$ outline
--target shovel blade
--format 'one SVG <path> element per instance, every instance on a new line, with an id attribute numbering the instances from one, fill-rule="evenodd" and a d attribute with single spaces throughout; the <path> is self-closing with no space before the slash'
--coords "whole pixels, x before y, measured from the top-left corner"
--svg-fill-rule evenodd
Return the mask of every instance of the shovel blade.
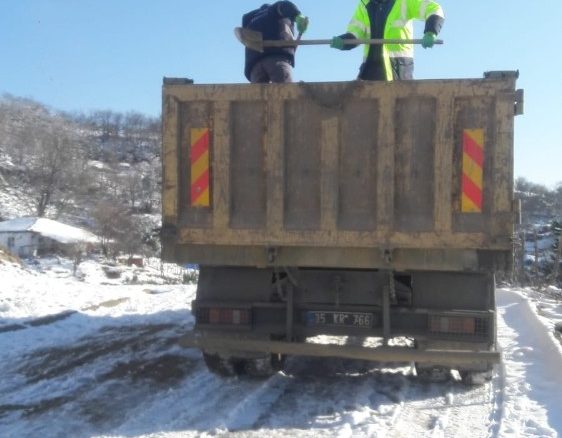
<path id="1" fill-rule="evenodd" d="M 243 45 L 249 49 L 259 52 L 263 52 L 264 46 L 263 41 L 263 37 L 261 32 L 255 31 L 249 29 L 245 29 L 240 27 L 236 27 L 234 31 L 236 37 Z"/>

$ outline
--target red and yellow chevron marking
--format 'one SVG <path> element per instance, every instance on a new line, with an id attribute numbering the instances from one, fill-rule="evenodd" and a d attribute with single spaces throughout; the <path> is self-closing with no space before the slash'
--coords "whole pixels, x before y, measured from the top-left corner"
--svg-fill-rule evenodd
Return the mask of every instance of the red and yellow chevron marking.
<path id="1" fill-rule="evenodd" d="M 210 207 L 210 197 L 209 155 L 209 149 L 210 137 L 208 128 L 191 128 L 190 156 L 191 168 L 191 206 L 198 207 Z"/>
<path id="2" fill-rule="evenodd" d="M 465 129 L 463 133 L 463 152 L 462 175 L 462 192 L 461 211 L 464 213 L 481 213 L 483 206 L 483 176 L 484 154 L 484 129 Z"/>

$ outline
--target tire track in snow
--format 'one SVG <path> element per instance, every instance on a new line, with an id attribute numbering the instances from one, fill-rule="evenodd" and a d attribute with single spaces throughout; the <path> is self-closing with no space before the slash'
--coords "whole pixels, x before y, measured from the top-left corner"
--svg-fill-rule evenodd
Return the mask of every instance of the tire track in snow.
<path id="1" fill-rule="evenodd" d="M 489 419 L 489 424 L 490 424 L 488 437 L 495 437 L 499 436 L 502 424 L 504 413 L 505 385 L 506 368 L 503 359 L 496 367 L 496 372 L 492 380 L 490 388 L 494 402 L 494 406 Z M 502 352 L 502 358 L 503 356 L 503 350 Z"/>
<path id="2" fill-rule="evenodd" d="M 232 436 L 308 436 L 376 436 L 382 431 L 386 430 L 396 415 L 407 381 L 401 370 L 375 369 L 372 363 L 337 359 L 299 358 L 292 358 L 288 367 L 287 383 L 283 392 L 255 425 L 260 431 L 240 431 Z"/>
<path id="3" fill-rule="evenodd" d="M 285 392 L 285 386 L 291 382 L 281 372 L 264 381 L 244 378 L 222 378 L 208 372 L 201 357 L 198 361 L 198 370 L 174 390 L 171 396 L 148 402 L 146 406 L 139 408 L 144 418 L 158 418 L 159 424 L 166 424 L 167 430 L 182 430 L 182 436 L 200 436 L 205 433 L 218 434 L 239 430 L 251 431 L 261 416 L 268 411 L 277 398 Z M 144 419 L 140 417 L 120 426 L 116 432 L 126 434 L 139 433 L 146 429 Z"/>
<path id="4" fill-rule="evenodd" d="M 489 437 L 491 414 L 494 410 L 494 399 L 491 383 L 473 387 L 466 386 L 453 374 L 453 378 L 447 382 L 439 383 L 426 383 L 418 381 L 416 377 L 411 378 L 409 389 L 405 396 L 401 411 L 395 422 L 389 430 L 390 435 L 394 437 L 408 437 L 412 436 L 429 437 L 451 437 L 466 436 L 468 430 L 471 437 Z"/>
<path id="5" fill-rule="evenodd" d="M 489 437 L 492 413 L 495 411 L 495 398 L 492 382 L 487 382 L 482 385 L 472 386 L 466 386 L 459 381 L 450 384 L 450 389 L 447 393 L 445 398 L 444 413 L 441 424 L 445 427 L 439 428 L 433 436 L 454 437 L 463 436 L 468 434 L 472 437 Z"/>
<path id="6" fill-rule="evenodd" d="M 252 390 L 253 391 L 237 403 L 233 410 L 229 412 L 225 419 L 223 428 L 227 431 L 248 430 L 255 429 L 258 421 L 265 413 L 269 412 L 276 401 L 280 397 L 285 393 L 286 387 L 290 384 L 290 380 L 282 373 L 278 373 Z"/>

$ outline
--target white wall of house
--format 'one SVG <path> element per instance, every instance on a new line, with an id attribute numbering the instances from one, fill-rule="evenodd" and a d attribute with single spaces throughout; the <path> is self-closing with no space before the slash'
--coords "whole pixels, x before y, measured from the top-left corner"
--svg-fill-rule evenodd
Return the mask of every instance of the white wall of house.
<path id="1" fill-rule="evenodd" d="M 34 233 L 26 231 L 22 231 L 20 232 L 0 232 L 0 245 L 8 249 L 10 253 L 14 254 L 20 257 L 29 257 L 35 255 L 39 242 L 39 237 Z"/>

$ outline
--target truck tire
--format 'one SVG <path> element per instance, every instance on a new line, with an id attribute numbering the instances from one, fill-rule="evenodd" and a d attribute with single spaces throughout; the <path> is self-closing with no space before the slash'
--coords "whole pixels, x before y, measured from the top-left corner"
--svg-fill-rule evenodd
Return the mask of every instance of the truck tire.
<path id="1" fill-rule="evenodd" d="M 487 370 L 458 370 L 461 377 L 462 383 L 468 386 L 474 386 L 481 385 L 492 379 L 493 375 L 493 365 L 489 364 Z"/>
<path id="2" fill-rule="evenodd" d="M 273 354 L 262 358 L 250 359 L 244 359 L 245 367 L 245 371 L 248 376 L 256 378 L 266 378 L 270 377 L 283 369 L 285 361 L 285 356 L 283 355 Z"/>
<path id="3" fill-rule="evenodd" d="M 444 382 L 450 379 L 451 373 L 451 368 L 436 364 L 431 364 L 414 362 L 414 366 L 416 371 L 417 378 L 421 381 L 427 383 L 439 383 Z M 418 339 L 414 339 L 414 348 L 419 349 L 425 348 Z"/>
<path id="4" fill-rule="evenodd" d="M 243 359 L 229 358 L 225 358 L 217 354 L 211 354 L 203 352 L 204 361 L 209 371 L 213 373 L 222 377 L 230 377 L 239 375 L 244 374 L 245 370 L 245 365 Z"/>
<path id="5" fill-rule="evenodd" d="M 415 365 L 416 374 L 419 380 L 423 382 L 430 383 L 440 383 L 448 381 L 450 378 L 451 372 L 450 368 L 442 366 L 421 364 L 416 362 Z"/>

